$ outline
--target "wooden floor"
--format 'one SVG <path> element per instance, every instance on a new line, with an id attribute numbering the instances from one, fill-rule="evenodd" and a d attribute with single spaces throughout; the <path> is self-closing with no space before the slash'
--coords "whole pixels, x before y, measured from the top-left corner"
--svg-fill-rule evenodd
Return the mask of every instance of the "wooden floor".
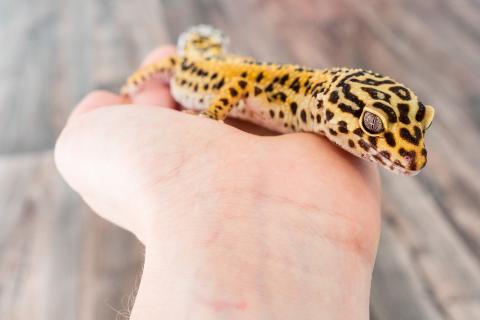
<path id="1" fill-rule="evenodd" d="M 83 95 L 95 88 L 117 90 L 125 77 L 154 46 L 171 41 L 188 26 L 199 23 L 214 24 L 230 34 L 235 51 L 271 61 L 299 63 L 314 67 L 335 66 L 356 66 L 375 70 L 400 80 L 414 89 L 424 101 L 436 107 L 437 116 L 428 136 L 429 162 L 427 169 L 417 177 L 407 178 L 384 174 L 384 215 L 381 245 L 374 274 L 371 309 L 372 319 L 404 320 L 417 319 L 480 319 L 480 0 L 324 0 L 320 1 L 274 0 L 221 1 L 217 0 L 147 0 L 139 1 L 117 0 L 0 0 L 0 320 L 121 319 L 131 303 L 142 266 L 142 247 L 134 237 L 96 217 L 64 183 L 56 172 L 52 160 L 52 148 L 70 110 Z"/>

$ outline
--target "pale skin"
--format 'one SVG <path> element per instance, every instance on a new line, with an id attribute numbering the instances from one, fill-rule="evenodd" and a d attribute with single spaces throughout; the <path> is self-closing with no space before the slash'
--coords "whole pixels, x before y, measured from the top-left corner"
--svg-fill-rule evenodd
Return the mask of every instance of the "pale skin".
<path id="1" fill-rule="evenodd" d="M 177 111 L 167 87 L 153 80 L 128 101 L 112 93 L 101 91 L 91 93 L 75 108 L 56 145 L 55 158 L 59 170 L 65 179 L 100 216 L 134 233 L 145 246 L 145 265 L 141 283 L 131 314 L 132 320 L 174 319 L 368 319 L 371 276 L 379 239 L 380 221 L 380 187 L 377 169 L 373 165 L 353 157 L 320 136 L 303 133 L 275 136 L 257 135 L 265 131 L 250 125 L 234 123 L 248 132 L 223 123 Z M 143 63 L 148 63 L 173 51 L 173 47 L 162 47 L 151 53 Z"/>

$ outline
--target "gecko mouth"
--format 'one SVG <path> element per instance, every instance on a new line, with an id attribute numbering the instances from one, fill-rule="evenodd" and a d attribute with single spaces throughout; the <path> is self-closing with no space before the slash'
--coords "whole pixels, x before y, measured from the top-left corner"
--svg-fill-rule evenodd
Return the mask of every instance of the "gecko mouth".
<path id="1" fill-rule="evenodd" d="M 369 147 L 367 153 L 362 154 L 361 157 L 372 162 L 380 165 L 387 170 L 397 174 L 408 176 L 413 176 L 419 173 L 421 170 L 411 170 L 407 168 L 398 160 L 392 161 L 391 159 L 380 152 L 372 145 L 370 143 L 366 143 Z"/>

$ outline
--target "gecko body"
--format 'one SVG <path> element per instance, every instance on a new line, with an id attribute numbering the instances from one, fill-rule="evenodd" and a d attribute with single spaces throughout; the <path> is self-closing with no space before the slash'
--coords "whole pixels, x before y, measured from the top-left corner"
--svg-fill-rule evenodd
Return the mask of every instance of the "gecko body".
<path id="1" fill-rule="evenodd" d="M 209 26 L 201 25 L 192 28 L 180 36 L 175 54 L 141 68 L 129 78 L 122 92 L 129 96 L 151 77 L 158 76 L 169 81 L 172 95 L 185 109 L 193 110 L 211 119 L 222 120 L 229 116 L 249 121 L 280 133 L 310 132 L 324 136 L 343 149 L 357 156 L 376 163 L 393 172 L 405 175 L 415 175 L 425 166 L 427 159 L 424 136 L 433 119 L 434 113 L 433 107 L 423 104 L 412 91 L 391 78 L 367 70 L 346 68 L 312 69 L 290 64 L 276 64 L 259 62 L 252 58 L 231 55 L 226 52 L 227 39 L 221 32 Z"/>

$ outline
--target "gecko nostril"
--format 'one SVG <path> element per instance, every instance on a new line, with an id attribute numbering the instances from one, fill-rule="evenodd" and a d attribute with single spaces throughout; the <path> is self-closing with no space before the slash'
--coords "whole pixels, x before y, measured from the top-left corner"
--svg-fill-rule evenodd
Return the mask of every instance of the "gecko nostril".
<path id="1" fill-rule="evenodd" d="M 409 165 L 410 165 L 413 159 L 413 157 L 409 155 L 405 155 L 404 158 L 404 159 L 408 164 Z"/>

